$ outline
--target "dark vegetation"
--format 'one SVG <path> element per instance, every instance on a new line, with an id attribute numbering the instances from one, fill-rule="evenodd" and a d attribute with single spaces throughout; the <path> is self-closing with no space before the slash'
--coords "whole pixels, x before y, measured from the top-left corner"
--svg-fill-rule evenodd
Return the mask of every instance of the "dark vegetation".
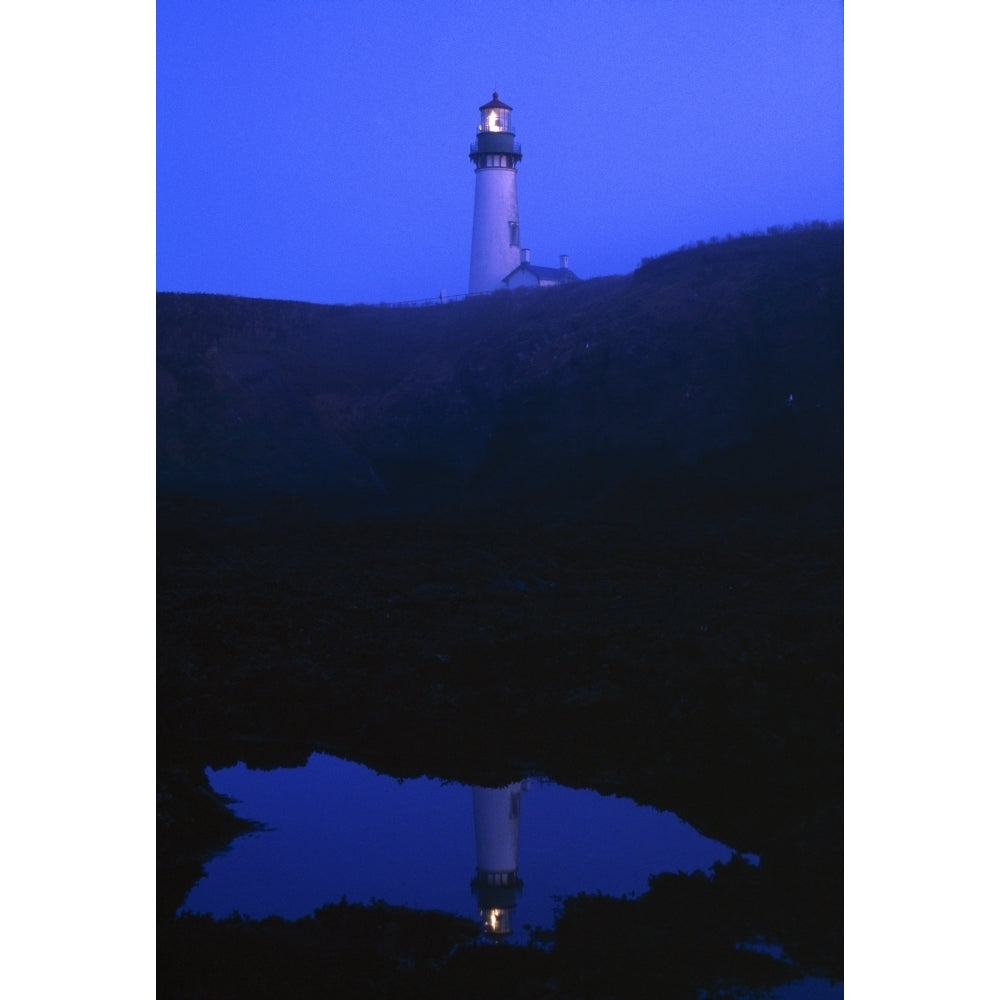
<path id="1" fill-rule="evenodd" d="M 422 308 L 346 307 L 180 294 L 158 295 L 158 579 L 159 963 L 163 996 L 697 996 L 701 990 L 739 995 L 808 974 L 842 978 L 842 657 L 843 231 L 816 224 L 691 247 L 647 261 L 632 275 Z M 205 782 L 204 769 L 243 760 L 260 768 L 303 763 L 312 750 L 328 750 L 400 777 L 421 774 L 492 785 L 535 773 L 674 810 L 711 837 L 761 857 L 759 868 L 735 861 L 707 876 L 656 876 L 640 899 L 571 898 L 547 943 L 519 949 L 480 946 L 469 921 L 378 906 L 332 905 L 301 921 L 174 917 L 204 858 L 241 830 Z M 474 752 L 498 711 L 507 734 L 501 753 Z M 786 961 L 741 946 L 752 940 L 779 944 Z"/>

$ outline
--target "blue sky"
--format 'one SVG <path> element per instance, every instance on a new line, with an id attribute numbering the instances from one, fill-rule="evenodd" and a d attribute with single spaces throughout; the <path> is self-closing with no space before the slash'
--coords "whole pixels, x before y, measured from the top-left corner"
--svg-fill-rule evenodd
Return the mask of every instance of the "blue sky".
<path id="1" fill-rule="evenodd" d="M 324 302 L 394 302 L 460 293 L 467 288 L 474 180 L 468 154 L 481 106 L 495 90 L 513 109 L 513 125 L 524 152 L 518 178 L 522 241 L 536 263 L 555 266 L 564 252 L 581 278 L 629 272 L 642 259 L 696 240 L 780 224 L 843 218 L 843 5 L 837 0 L 627 0 L 546 4 L 303 0 L 168 0 L 157 5 L 156 159 L 157 288 Z"/>

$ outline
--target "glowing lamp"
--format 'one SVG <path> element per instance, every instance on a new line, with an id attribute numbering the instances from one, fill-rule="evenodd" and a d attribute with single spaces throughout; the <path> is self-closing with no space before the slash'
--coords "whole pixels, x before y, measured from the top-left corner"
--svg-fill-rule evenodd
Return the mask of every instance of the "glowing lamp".
<path id="1" fill-rule="evenodd" d="M 494 92 L 491 101 L 480 107 L 481 119 L 478 132 L 511 132 L 510 121 L 511 107 L 500 101 L 496 92 Z"/>

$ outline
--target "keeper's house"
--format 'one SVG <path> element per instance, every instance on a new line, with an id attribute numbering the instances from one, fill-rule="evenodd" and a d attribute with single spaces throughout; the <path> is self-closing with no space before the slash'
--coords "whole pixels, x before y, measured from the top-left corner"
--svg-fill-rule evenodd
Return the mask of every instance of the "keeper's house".
<path id="1" fill-rule="evenodd" d="M 560 256 L 560 266 L 556 268 L 533 265 L 530 261 L 530 249 L 521 249 L 520 253 L 521 261 L 517 268 L 511 272 L 502 279 L 503 285 L 508 288 L 531 287 L 545 287 L 563 284 L 580 280 L 569 268 L 568 255 Z"/>

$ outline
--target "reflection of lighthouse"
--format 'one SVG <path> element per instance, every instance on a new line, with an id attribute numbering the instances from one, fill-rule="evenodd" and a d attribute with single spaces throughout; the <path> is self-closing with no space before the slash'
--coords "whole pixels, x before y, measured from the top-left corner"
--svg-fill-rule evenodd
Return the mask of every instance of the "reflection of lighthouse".
<path id="1" fill-rule="evenodd" d="M 520 817 L 520 803 L 523 783 L 519 781 L 502 788 L 487 788 L 477 787 L 473 789 L 477 873 L 471 884 L 477 897 L 482 929 L 490 937 L 501 938 L 512 932 L 512 915 L 522 884 L 518 874 L 518 844 Z"/>

